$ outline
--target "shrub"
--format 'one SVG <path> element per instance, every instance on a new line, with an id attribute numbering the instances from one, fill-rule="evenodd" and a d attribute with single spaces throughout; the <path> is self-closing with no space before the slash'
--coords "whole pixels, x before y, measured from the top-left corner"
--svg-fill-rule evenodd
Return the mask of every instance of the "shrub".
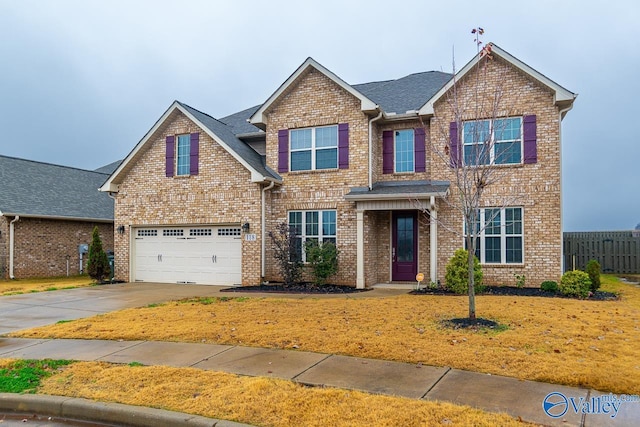
<path id="1" fill-rule="evenodd" d="M 91 278 L 99 282 L 109 278 L 111 271 L 107 255 L 103 249 L 101 240 L 99 234 L 98 228 L 97 226 L 93 228 L 92 241 L 89 248 L 87 268 L 87 272 Z"/>
<path id="2" fill-rule="evenodd" d="M 446 273 L 445 280 L 447 288 L 458 294 L 464 294 L 468 292 L 469 279 L 468 262 L 468 251 L 463 249 L 458 249 L 450 260 L 446 267 Z M 475 290 L 477 292 L 482 292 L 484 289 L 482 282 L 483 275 L 480 263 L 476 256 L 474 258 L 474 268 Z"/>
<path id="3" fill-rule="evenodd" d="M 295 230 L 285 222 L 276 225 L 276 232 L 268 232 L 272 241 L 275 259 L 283 279 L 284 285 L 291 285 L 299 282 L 302 272 L 302 262 L 299 249 L 300 241 L 296 236 Z"/>
<path id="4" fill-rule="evenodd" d="M 558 283 L 555 281 L 546 281 L 542 282 L 540 287 L 542 291 L 556 293 L 558 290 Z"/>
<path id="5" fill-rule="evenodd" d="M 601 266 L 597 260 L 593 259 L 588 262 L 586 266 L 585 271 L 588 275 L 591 281 L 591 291 L 594 292 L 599 289 L 601 284 L 600 280 Z"/>
<path id="6" fill-rule="evenodd" d="M 591 284 L 591 281 L 588 274 L 582 271 L 575 270 L 577 271 L 569 271 L 562 276 L 559 287 L 559 291 L 564 295 L 585 298 L 589 296 Z"/>
<path id="7" fill-rule="evenodd" d="M 516 280 L 516 285 L 518 288 L 522 288 L 524 287 L 526 282 L 526 278 L 524 274 L 520 275 L 521 274 L 514 274 L 514 276 Z"/>
<path id="8" fill-rule="evenodd" d="M 310 239 L 305 246 L 306 258 L 314 278 L 314 282 L 318 285 L 325 285 L 327 278 L 337 273 L 338 269 L 338 251 L 335 245 L 330 242 L 320 244 L 316 241 Z"/>

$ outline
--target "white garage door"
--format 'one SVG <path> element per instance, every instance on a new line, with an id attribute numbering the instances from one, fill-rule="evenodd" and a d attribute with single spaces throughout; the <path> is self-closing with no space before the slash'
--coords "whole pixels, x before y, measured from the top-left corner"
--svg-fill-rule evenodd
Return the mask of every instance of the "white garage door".
<path id="1" fill-rule="evenodd" d="M 241 283 L 241 227 L 219 226 L 198 226 L 196 227 L 147 227 L 133 229 L 133 246 L 135 281 L 170 283 L 189 283 L 219 285 L 232 285 Z"/>

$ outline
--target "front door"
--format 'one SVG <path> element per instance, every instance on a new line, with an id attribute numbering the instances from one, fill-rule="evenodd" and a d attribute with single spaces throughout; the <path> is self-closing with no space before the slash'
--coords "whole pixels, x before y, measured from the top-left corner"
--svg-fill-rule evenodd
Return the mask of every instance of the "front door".
<path id="1" fill-rule="evenodd" d="M 414 281 L 417 273 L 417 238 L 418 234 L 417 213 L 414 211 L 394 211 L 392 218 L 392 281 Z"/>

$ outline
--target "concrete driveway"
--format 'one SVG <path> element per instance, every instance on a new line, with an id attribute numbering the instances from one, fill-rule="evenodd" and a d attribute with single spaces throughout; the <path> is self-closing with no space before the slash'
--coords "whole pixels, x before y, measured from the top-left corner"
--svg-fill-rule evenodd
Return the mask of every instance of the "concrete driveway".
<path id="1" fill-rule="evenodd" d="M 124 284 L 113 284 L 82 288 L 6 296 L 0 297 L 0 335 L 23 329 L 51 324 L 61 320 L 71 320 L 122 309 L 142 306 L 172 300 L 191 297 L 219 295 L 221 287 L 215 286 L 172 284 L 142 283 L 128 283 Z M 231 296 L 235 294 L 225 294 Z"/>

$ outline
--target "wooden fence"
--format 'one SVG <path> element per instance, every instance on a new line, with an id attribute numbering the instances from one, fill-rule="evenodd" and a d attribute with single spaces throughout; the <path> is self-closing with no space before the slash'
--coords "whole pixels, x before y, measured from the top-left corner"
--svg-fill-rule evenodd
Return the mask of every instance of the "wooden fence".
<path id="1" fill-rule="evenodd" d="M 575 269 L 583 270 L 589 260 L 594 259 L 599 262 L 603 273 L 630 274 L 640 274 L 640 230 L 632 231 L 594 232 L 565 232 L 563 238 L 564 270 L 569 271 Z"/>

